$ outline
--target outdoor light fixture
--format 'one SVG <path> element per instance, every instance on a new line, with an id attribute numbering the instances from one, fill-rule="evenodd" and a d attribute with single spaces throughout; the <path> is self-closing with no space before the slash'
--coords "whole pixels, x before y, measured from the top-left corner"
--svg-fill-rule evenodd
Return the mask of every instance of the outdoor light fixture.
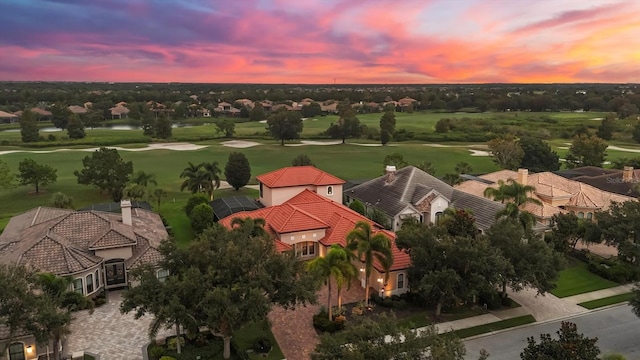
<path id="1" fill-rule="evenodd" d="M 380 284 L 381 282 L 382 284 L 383 280 L 382 278 L 378 278 L 377 280 Z"/>
<path id="2" fill-rule="evenodd" d="M 30 345 L 26 347 L 26 350 L 27 354 L 31 354 L 33 351 L 33 347 Z"/>
<path id="3" fill-rule="evenodd" d="M 360 272 L 364 272 L 364 268 L 360 268 Z"/>

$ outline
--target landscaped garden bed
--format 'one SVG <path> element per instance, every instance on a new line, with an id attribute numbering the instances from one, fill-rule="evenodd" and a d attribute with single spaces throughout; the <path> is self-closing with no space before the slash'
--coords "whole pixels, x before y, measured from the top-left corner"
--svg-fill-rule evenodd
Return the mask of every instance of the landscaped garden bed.
<path id="1" fill-rule="evenodd" d="M 560 272 L 559 278 L 556 284 L 556 288 L 551 291 L 552 294 L 560 298 L 576 295 L 613 287 L 619 285 L 618 283 L 605 279 L 589 271 L 588 264 L 582 261 L 570 257 L 568 267 Z"/>
<path id="2" fill-rule="evenodd" d="M 206 360 L 213 360 L 222 359 L 223 345 L 222 339 L 214 336 L 209 332 L 203 332 L 195 336 L 181 335 L 181 342 L 182 346 L 181 354 L 177 354 L 177 336 L 167 337 L 162 343 L 153 343 L 148 346 L 147 351 L 149 360 L 191 360 L 195 359 Z M 236 332 L 231 342 L 232 359 L 261 359 L 282 360 L 284 356 L 266 322 L 262 323 L 251 323 Z"/>

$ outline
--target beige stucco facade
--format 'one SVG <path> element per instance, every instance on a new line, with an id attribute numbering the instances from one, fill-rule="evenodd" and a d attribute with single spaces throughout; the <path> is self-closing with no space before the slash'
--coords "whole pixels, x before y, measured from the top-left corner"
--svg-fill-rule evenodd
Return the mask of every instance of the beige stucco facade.
<path id="1" fill-rule="evenodd" d="M 14 347 L 7 346 L 6 352 L 0 354 L 0 360 L 10 360 L 9 354 L 10 350 L 13 350 L 14 354 L 21 351 L 24 356 L 25 360 L 34 360 L 38 358 L 38 356 L 47 354 L 47 346 L 44 344 L 37 344 L 35 338 L 31 335 L 26 336 L 16 337 L 11 343 Z M 0 340 L 0 349 L 4 349 L 5 345 L 11 345 L 5 340 Z M 49 352 L 52 352 L 53 344 L 49 343 Z"/>
<path id="2" fill-rule="evenodd" d="M 95 250 L 95 255 L 100 257 L 104 259 L 105 261 L 113 259 L 129 259 L 132 255 L 132 247 L 119 247 L 117 248 L 105 249 Z"/>
<path id="3" fill-rule="evenodd" d="M 292 246 L 295 253 L 303 259 L 316 257 L 319 256 L 323 256 L 326 251 L 324 246 L 319 243 L 319 240 L 323 238 L 326 234 L 326 229 L 317 229 L 313 230 L 310 230 L 278 234 L 279 240 Z M 310 248 L 310 243 L 313 243 L 313 249 Z M 303 249 L 306 245 L 307 249 Z"/>
<path id="4" fill-rule="evenodd" d="M 369 287 L 378 292 L 378 295 L 385 297 L 396 295 L 400 295 L 409 291 L 407 274 L 405 269 L 389 272 L 389 275 L 385 283 L 385 274 L 373 268 L 369 278 Z M 360 274 L 359 276 L 360 284 L 363 288 L 365 285 L 364 279 L 365 277 L 364 265 L 360 262 L 357 266 Z"/>
<path id="5" fill-rule="evenodd" d="M 328 185 L 318 186 L 310 185 L 286 187 L 272 188 L 260 183 L 260 188 L 259 201 L 266 207 L 280 205 L 306 189 L 340 203 L 342 202 L 342 185 Z"/>

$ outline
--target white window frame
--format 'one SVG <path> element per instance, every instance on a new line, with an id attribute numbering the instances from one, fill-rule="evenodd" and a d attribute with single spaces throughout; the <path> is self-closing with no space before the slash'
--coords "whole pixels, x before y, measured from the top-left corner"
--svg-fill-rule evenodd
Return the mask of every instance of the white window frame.
<path id="1" fill-rule="evenodd" d="M 159 269 L 158 271 L 157 269 L 156 275 L 157 279 L 162 283 L 166 281 L 166 280 L 169 275 L 169 270 L 163 269 Z"/>
<path id="2" fill-rule="evenodd" d="M 24 342 L 17 341 L 12 343 L 7 347 L 7 359 L 12 360 L 17 360 L 16 358 L 12 358 L 11 355 L 12 355 L 11 350 L 11 346 L 16 345 L 22 345 L 22 359 L 27 359 L 26 349 L 25 344 Z"/>
<path id="3" fill-rule="evenodd" d="M 333 194 L 333 186 L 328 186 L 327 189 L 327 194 L 328 196 L 332 196 Z"/>
<path id="4" fill-rule="evenodd" d="M 404 273 L 401 273 L 397 275 L 397 279 L 396 288 L 399 289 L 403 289 L 405 286 L 405 278 Z M 402 286 L 399 285 L 402 284 Z"/>
<path id="5" fill-rule="evenodd" d="M 96 269 L 95 273 L 94 274 L 94 278 L 95 288 L 96 290 L 100 288 L 100 283 L 101 285 L 100 278 L 100 274 L 99 269 Z"/>

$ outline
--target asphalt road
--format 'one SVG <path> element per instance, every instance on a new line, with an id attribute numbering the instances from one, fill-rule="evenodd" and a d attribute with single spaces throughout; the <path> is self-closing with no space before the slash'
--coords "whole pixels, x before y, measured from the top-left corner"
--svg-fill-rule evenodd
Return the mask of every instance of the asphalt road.
<path id="1" fill-rule="evenodd" d="M 630 360 L 640 360 L 640 319 L 633 314 L 630 306 L 626 304 L 596 311 L 570 318 L 563 319 L 577 324 L 578 332 L 590 337 L 598 337 L 597 343 L 603 354 L 617 352 L 624 355 Z M 481 348 L 486 349 L 490 354 L 489 360 L 515 360 L 520 359 L 519 353 L 527 346 L 527 337 L 534 336 L 538 342 L 540 333 L 549 333 L 555 335 L 560 326 L 561 320 L 532 325 L 466 341 L 467 355 L 464 359 L 477 359 Z"/>

